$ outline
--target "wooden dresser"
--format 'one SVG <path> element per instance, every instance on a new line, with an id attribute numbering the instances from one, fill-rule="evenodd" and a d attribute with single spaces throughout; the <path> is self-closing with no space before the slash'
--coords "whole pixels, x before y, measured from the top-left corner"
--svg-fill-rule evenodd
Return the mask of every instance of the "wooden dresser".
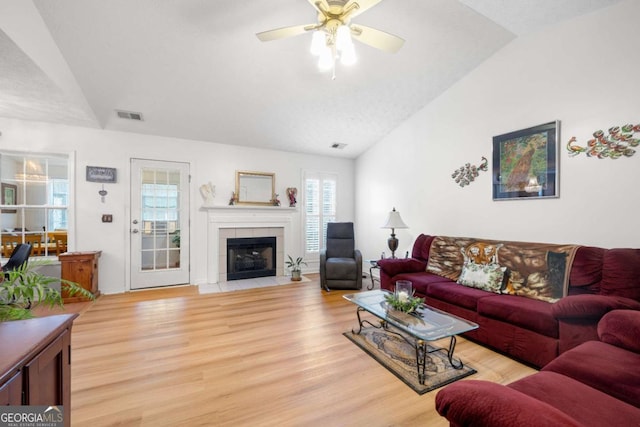
<path id="1" fill-rule="evenodd" d="M 85 252 L 66 252 L 58 256 L 61 264 L 61 278 L 69 281 L 76 282 L 85 289 L 89 291 L 96 297 L 99 295 L 98 280 L 98 261 L 102 251 L 89 251 Z M 62 295 L 64 303 L 69 303 L 81 301 L 87 301 L 87 299 L 80 296 L 70 296 L 67 292 L 63 290 Z"/>
<path id="2" fill-rule="evenodd" d="M 62 405 L 64 409 L 64 426 L 70 426 L 71 370 L 71 335 L 72 323 L 78 314 L 65 314 L 25 320 L 0 323 L 0 405 L 45 405 L 49 406 Z"/>

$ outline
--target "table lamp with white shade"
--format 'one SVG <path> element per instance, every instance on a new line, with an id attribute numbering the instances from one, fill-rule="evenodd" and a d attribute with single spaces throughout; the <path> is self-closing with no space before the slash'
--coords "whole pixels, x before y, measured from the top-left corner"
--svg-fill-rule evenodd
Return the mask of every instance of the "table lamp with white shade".
<path id="1" fill-rule="evenodd" d="M 391 235 L 388 241 L 388 246 L 392 253 L 391 258 L 395 258 L 395 252 L 398 247 L 398 240 L 395 235 L 395 229 L 405 229 L 409 227 L 404 223 L 399 214 L 394 207 L 392 211 L 390 212 L 386 222 L 382 227 L 383 228 L 391 229 Z"/>

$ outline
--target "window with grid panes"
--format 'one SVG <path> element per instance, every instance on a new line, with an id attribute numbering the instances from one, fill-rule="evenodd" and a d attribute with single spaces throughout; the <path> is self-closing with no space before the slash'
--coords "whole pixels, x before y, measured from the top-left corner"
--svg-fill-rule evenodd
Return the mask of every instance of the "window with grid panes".
<path id="1" fill-rule="evenodd" d="M 66 233 L 69 227 L 68 215 L 70 198 L 69 173 L 69 155 L 38 153 L 39 154 L 5 151 L 0 151 L 1 212 L 0 217 L 0 233 L 2 237 L 2 257 L 8 257 L 17 243 L 31 243 L 33 247 L 31 256 L 40 256 L 57 255 L 57 250 L 51 239 L 51 232 Z"/>

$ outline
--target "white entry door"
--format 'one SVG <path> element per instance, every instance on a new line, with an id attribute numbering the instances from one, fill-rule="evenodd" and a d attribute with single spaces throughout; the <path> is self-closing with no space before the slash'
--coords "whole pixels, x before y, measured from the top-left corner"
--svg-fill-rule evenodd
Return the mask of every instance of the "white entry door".
<path id="1" fill-rule="evenodd" d="M 131 289 L 138 289 L 189 283 L 189 165 L 184 163 L 135 159 L 131 159 L 131 216 L 130 221 L 131 243 Z"/>

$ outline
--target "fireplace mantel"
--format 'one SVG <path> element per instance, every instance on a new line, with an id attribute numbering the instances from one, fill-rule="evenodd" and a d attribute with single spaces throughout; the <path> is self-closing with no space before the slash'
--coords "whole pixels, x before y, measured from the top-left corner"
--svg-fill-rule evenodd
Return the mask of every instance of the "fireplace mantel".
<path id="1" fill-rule="evenodd" d="M 262 206 L 258 205 L 217 205 L 209 206 L 206 205 L 202 206 L 202 210 L 213 211 L 254 211 L 281 211 L 296 212 L 298 208 L 294 207 L 273 206 L 267 205 Z"/>
<path id="2" fill-rule="evenodd" d="M 297 208 L 270 206 L 235 205 L 231 206 L 203 206 L 202 209 L 207 211 L 208 236 L 207 251 L 207 283 L 218 283 L 220 279 L 220 270 L 219 266 L 221 254 L 220 229 L 231 228 L 284 228 L 284 247 L 277 251 L 286 254 L 293 245 L 292 226 L 293 218 L 297 212 Z M 284 272 L 283 265 L 278 267 L 278 271 Z"/>

